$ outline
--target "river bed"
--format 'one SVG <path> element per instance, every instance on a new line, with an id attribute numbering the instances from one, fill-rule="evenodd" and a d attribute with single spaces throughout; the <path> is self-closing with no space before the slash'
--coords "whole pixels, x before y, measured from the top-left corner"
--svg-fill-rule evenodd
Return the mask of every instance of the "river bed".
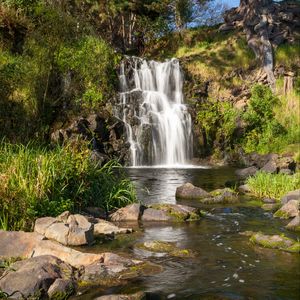
<path id="1" fill-rule="evenodd" d="M 163 267 L 164 271 L 155 275 L 142 277 L 135 281 L 125 286 L 106 289 L 96 287 L 87 291 L 81 296 L 77 296 L 76 299 L 91 299 L 104 294 L 144 291 L 148 293 L 147 299 L 296 299 L 300 299 L 299 281 L 300 277 L 300 255 L 275 250 L 265 249 L 249 244 L 248 237 L 238 234 L 246 230 L 259 231 L 269 234 L 283 234 L 298 239 L 300 235 L 287 231 L 284 227 L 287 222 L 273 218 L 271 214 L 254 205 L 252 200 L 244 197 L 239 204 L 218 206 L 202 206 L 196 201 L 181 201 L 180 204 L 184 204 L 201 207 L 209 212 L 208 216 L 198 221 L 182 224 L 144 224 L 132 235 L 120 236 L 116 240 L 93 246 L 89 251 L 96 252 L 111 251 L 131 256 L 140 259 L 146 259 Z M 198 168 L 180 169 L 130 168 L 125 170 L 136 186 L 138 197 L 143 204 L 158 203 L 177 203 L 174 195 L 177 187 L 186 182 L 190 182 L 209 191 L 218 188 L 223 188 L 227 182 L 236 180 L 233 168 Z M 171 242 L 176 242 L 179 247 L 190 249 L 196 254 L 194 258 L 178 258 L 160 255 L 137 249 L 134 244 L 149 240 L 159 240 Z"/>

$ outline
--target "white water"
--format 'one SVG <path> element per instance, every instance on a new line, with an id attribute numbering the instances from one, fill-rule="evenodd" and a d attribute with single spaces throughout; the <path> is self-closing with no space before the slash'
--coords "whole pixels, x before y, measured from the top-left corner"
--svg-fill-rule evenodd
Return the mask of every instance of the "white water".
<path id="1" fill-rule="evenodd" d="M 130 144 L 131 160 L 131 166 L 170 166 L 186 165 L 192 154 L 192 126 L 191 117 L 186 108 L 183 102 L 183 94 L 182 92 L 183 80 L 178 60 L 174 59 L 161 63 L 154 61 L 148 61 L 137 58 L 132 58 L 132 63 L 126 66 L 123 61 L 120 70 L 120 99 L 116 111 L 116 115 L 125 123 L 127 134 L 127 139 Z M 132 79 L 126 77 L 127 72 L 131 74 Z"/>

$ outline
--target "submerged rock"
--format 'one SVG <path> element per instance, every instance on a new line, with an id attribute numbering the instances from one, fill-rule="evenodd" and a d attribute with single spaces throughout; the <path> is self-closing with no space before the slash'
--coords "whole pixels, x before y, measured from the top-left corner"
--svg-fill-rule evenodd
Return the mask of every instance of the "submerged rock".
<path id="1" fill-rule="evenodd" d="M 8 271 L 7 270 L 0 280 L 0 290 L 9 295 L 13 294 L 11 298 L 45 298 L 51 296 L 53 296 L 58 293 L 66 298 L 74 291 L 75 287 L 74 274 L 74 270 L 70 265 L 65 263 L 56 257 L 47 255 L 31 258 L 12 264 Z"/>
<path id="2" fill-rule="evenodd" d="M 112 295 L 106 295 L 95 298 L 94 300 L 146 300 L 146 294 L 143 292 L 139 292 L 137 293 L 125 295 L 124 294 Z"/>
<path id="3" fill-rule="evenodd" d="M 289 252 L 293 252 L 298 253 L 300 252 L 300 243 L 292 239 L 286 237 L 282 235 L 283 236 L 275 235 L 265 235 L 261 233 L 254 233 L 250 238 L 250 242 L 266 248 L 277 249 Z"/>
<path id="4" fill-rule="evenodd" d="M 190 183 L 187 183 L 181 186 L 176 189 L 176 197 L 182 199 L 200 199 L 211 196 L 210 195 L 210 194 L 201 188 L 199 187 L 197 187 Z"/>
<path id="5" fill-rule="evenodd" d="M 283 219 L 293 218 L 294 217 L 299 216 L 299 210 L 300 200 L 290 200 L 290 201 L 283 205 L 279 210 L 275 212 L 274 217 L 277 217 Z"/>
<path id="6" fill-rule="evenodd" d="M 161 253 L 166 253 L 170 255 L 170 256 L 181 257 L 192 257 L 195 255 L 194 254 L 191 250 L 187 249 L 181 249 L 176 246 L 176 243 L 172 242 L 158 241 L 147 241 L 143 243 L 136 245 L 136 247 L 145 250 L 152 252 Z"/>

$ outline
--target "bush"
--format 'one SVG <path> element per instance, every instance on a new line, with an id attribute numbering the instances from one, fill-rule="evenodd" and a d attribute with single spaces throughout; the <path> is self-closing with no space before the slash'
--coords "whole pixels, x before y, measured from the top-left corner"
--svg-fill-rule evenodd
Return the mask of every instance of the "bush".
<path id="1" fill-rule="evenodd" d="M 261 198 L 265 197 L 272 198 L 278 200 L 284 195 L 288 192 L 300 188 L 300 172 L 293 175 L 279 174 L 273 174 L 262 172 L 258 172 L 253 176 L 248 178 L 246 182 L 249 186 L 252 193 L 256 196 Z"/>
<path id="2" fill-rule="evenodd" d="M 0 226 L 4 229 L 13 229 L 30 228 L 35 218 L 43 216 L 56 216 L 66 210 L 79 211 L 86 206 L 98 206 L 108 211 L 136 201 L 135 193 L 131 182 L 122 174 L 119 163 L 112 161 L 100 168 L 90 159 L 90 150 L 84 145 L 69 145 L 65 147 L 56 147 L 50 150 L 30 144 L 26 146 L 20 145 L 14 145 L 4 142 L 0 143 L 0 183 L 1 187 L 0 196 Z"/>

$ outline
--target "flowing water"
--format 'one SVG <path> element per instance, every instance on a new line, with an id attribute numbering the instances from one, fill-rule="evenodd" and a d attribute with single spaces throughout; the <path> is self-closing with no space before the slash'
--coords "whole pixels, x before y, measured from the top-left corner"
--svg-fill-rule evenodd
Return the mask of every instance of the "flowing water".
<path id="1" fill-rule="evenodd" d="M 126 65 L 124 61 L 121 65 L 119 78 L 120 80 L 120 99 L 115 108 L 115 115 L 124 122 L 127 133 L 127 139 L 130 144 L 131 162 L 131 166 L 152 165 L 165 165 L 170 166 L 186 164 L 192 155 L 192 126 L 191 117 L 183 101 L 182 89 L 183 81 L 178 59 L 173 59 L 162 63 L 154 61 L 148 61 L 138 58 L 131 58 L 132 62 Z"/>
<path id="2" fill-rule="evenodd" d="M 196 201 L 182 201 L 178 203 L 201 207 L 211 213 L 199 221 L 182 224 L 141 224 L 136 233 L 130 235 L 120 236 L 115 240 L 96 246 L 90 251 L 111 251 L 140 259 L 144 259 L 160 265 L 164 268 L 163 272 L 154 275 L 141 277 L 137 280 L 126 285 L 107 289 L 96 287 L 77 299 L 92 299 L 103 294 L 124 293 L 139 291 L 144 291 L 148 293 L 147 299 L 270 299 L 300 299 L 299 281 L 300 277 L 300 258 L 298 254 L 292 254 L 275 250 L 265 249 L 249 244 L 248 237 L 238 234 L 246 230 L 259 231 L 269 234 L 279 234 L 283 233 L 294 238 L 300 238 L 297 234 L 286 231 L 284 227 L 286 222 L 273 218 L 272 215 L 255 206 L 247 199 L 242 198 L 240 204 L 219 206 L 202 206 Z M 126 171 L 137 187 L 139 199 L 146 204 L 160 202 L 177 203 L 174 195 L 177 186 L 185 182 L 191 182 L 208 190 L 225 187 L 225 182 L 235 180 L 234 170 L 229 168 L 205 169 L 182 169 L 130 168 Z M 179 247 L 191 249 L 195 252 L 195 258 L 177 258 L 166 255 L 156 255 L 136 248 L 134 244 L 151 240 L 158 240 L 176 242 Z"/>

